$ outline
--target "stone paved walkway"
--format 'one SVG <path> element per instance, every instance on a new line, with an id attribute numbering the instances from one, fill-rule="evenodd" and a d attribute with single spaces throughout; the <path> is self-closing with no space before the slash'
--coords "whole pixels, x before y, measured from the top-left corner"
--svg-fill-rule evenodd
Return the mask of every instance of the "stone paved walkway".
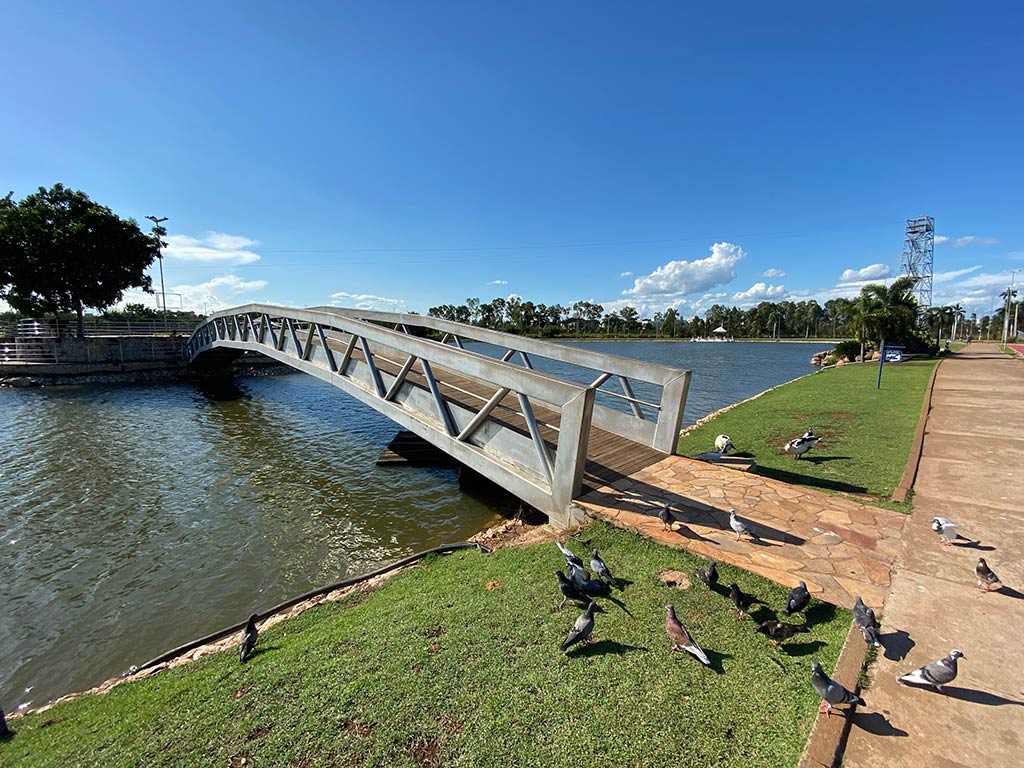
<path id="1" fill-rule="evenodd" d="M 854 715 L 843 765 L 852 768 L 961 768 L 969 766 L 1024 766 L 1024 667 L 1020 641 L 1024 626 L 1024 512 L 1021 501 L 1021 483 L 1024 478 L 1024 363 L 1001 352 L 995 344 L 974 343 L 939 366 L 914 494 L 914 506 L 896 563 L 897 570 L 881 622 L 886 649 L 871 672 L 872 684 L 863 694 L 867 704 Z M 899 685 L 896 677 L 946 655 L 953 647 L 963 651 L 958 678 L 941 693 Z M 963 534 L 976 541 L 947 548 L 939 546 L 929 523 L 937 515 L 959 522 Z M 999 592 L 983 593 L 976 588 L 973 568 L 981 555 L 1006 584 Z"/>
<path id="2" fill-rule="evenodd" d="M 906 515 L 732 469 L 681 457 L 669 457 L 660 462 L 581 498 L 579 502 L 593 515 L 663 543 L 744 568 L 788 587 L 803 579 L 813 596 L 850 608 L 857 594 L 869 604 L 880 605 L 890 590 L 891 566 L 898 550 Z M 730 507 L 750 523 L 763 542 L 736 541 L 727 521 Z M 683 523 L 666 532 L 656 514 L 667 501 Z"/>

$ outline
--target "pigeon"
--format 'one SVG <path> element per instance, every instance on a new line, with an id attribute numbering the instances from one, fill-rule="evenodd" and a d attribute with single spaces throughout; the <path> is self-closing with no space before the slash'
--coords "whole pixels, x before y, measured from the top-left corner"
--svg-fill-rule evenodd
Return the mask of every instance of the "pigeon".
<path id="1" fill-rule="evenodd" d="M 574 644 L 587 641 L 594 627 L 594 612 L 597 604 L 591 601 L 586 610 L 576 621 L 572 629 L 560 647 L 561 651 L 565 652 Z"/>
<path id="2" fill-rule="evenodd" d="M 816 446 L 820 438 L 814 434 L 813 429 L 809 428 L 801 437 L 795 438 L 787 442 L 784 447 L 784 451 L 789 454 L 794 455 L 798 460 L 805 453 Z"/>
<path id="3" fill-rule="evenodd" d="M 808 633 L 810 630 L 805 626 L 790 624 L 777 621 L 765 621 L 755 627 L 755 631 L 763 634 L 770 638 L 771 643 L 774 647 L 778 647 L 781 642 L 786 640 L 798 633 Z"/>
<path id="4" fill-rule="evenodd" d="M 723 434 L 717 436 L 715 439 L 715 447 L 716 451 L 722 454 L 726 454 L 731 450 L 736 450 L 729 436 Z"/>
<path id="5" fill-rule="evenodd" d="M 555 571 L 558 580 L 559 589 L 563 596 L 562 600 L 557 608 L 561 609 L 567 599 L 583 602 L 585 603 L 590 602 L 590 598 L 578 587 L 564 575 L 565 574 L 561 570 Z"/>
<path id="6" fill-rule="evenodd" d="M 872 609 L 864 604 L 860 596 L 856 596 L 854 605 L 852 609 L 853 618 L 857 626 L 863 630 L 869 627 L 878 629 L 879 625 Z"/>
<path id="7" fill-rule="evenodd" d="M 737 620 L 742 619 L 744 615 L 744 610 L 748 605 L 750 596 L 743 593 L 735 582 L 731 582 L 729 586 L 730 591 L 729 596 L 736 608 L 737 612 Z"/>
<path id="8" fill-rule="evenodd" d="M 966 658 L 960 650 L 952 649 L 947 657 L 930 663 L 912 672 L 899 677 L 899 682 L 906 684 L 914 684 L 929 685 L 941 692 L 941 686 L 952 682 L 957 675 L 957 658 Z"/>
<path id="9" fill-rule="evenodd" d="M 702 582 L 710 589 L 718 582 L 718 575 L 716 561 L 710 561 L 709 565 L 703 569 L 695 569 L 694 574 L 698 580 Z"/>
<path id="10" fill-rule="evenodd" d="M 676 617 L 674 606 L 670 604 L 666 606 L 667 610 L 665 625 L 666 631 L 673 643 L 671 651 L 682 649 L 694 656 L 702 663 L 707 666 L 711 666 L 711 663 L 704 651 L 695 643 L 687 630 Z"/>
<path id="11" fill-rule="evenodd" d="M 250 657 L 252 653 L 258 638 L 258 631 L 256 627 L 257 614 L 251 614 L 247 621 L 240 640 L 240 662 L 243 663 Z"/>
<path id="12" fill-rule="evenodd" d="M 877 647 L 881 647 L 882 645 L 879 639 L 878 632 L 878 628 L 874 626 L 863 626 L 865 627 L 860 627 L 863 638 L 867 645 Z"/>
<path id="13" fill-rule="evenodd" d="M 586 569 L 571 562 L 567 562 L 567 574 L 569 578 L 577 587 L 582 589 L 591 579 L 591 575 Z"/>
<path id="14" fill-rule="evenodd" d="M 581 558 L 573 553 L 559 541 L 556 540 L 556 545 L 565 557 L 567 564 L 576 566 L 581 569 L 584 569 L 584 564 Z"/>
<path id="15" fill-rule="evenodd" d="M 952 546 L 953 542 L 958 538 L 957 523 L 944 517 L 936 517 L 932 519 L 931 526 L 934 531 L 940 535 L 940 543 L 944 546 Z"/>
<path id="16" fill-rule="evenodd" d="M 994 584 L 1001 583 L 998 577 L 989 567 L 984 558 L 979 558 L 975 570 L 977 578 L 977 585 L 980 589 L 983 588 L 985 592 L 988 592 Z"/>
<path id="17" fill-rule="evenodd" d="M 618 584 L 605 563 L 600 557 L 597 549 L 593 549 L 591 554 L 590 565 L 596 577 L 618 588 Z"/>
<path id="18" fill-rule="evenodd" d="M 674 519 L 668 503 L 667 502 L 659 512 L 658 516 L 662 523 L 664 529 L 671 530 Z"/>
<path id="19" fill-rule="evenodd" d="M 827 676 L 822 670 L 820 663 L 812 662 L 812 670 L 811 683 L 817 693 L 823 700 L 818 713 L 824 712 L 828 716 L 830 716 L 833 705 L 848 704 L 865 704 L 864 700 Z"/>
<path id="20" fill-rule="evenodd" d="M 797 613 L 803 613 L 810 601 L 810 595 L 807 589 L 804 581 L 800 581 L 798 586 L 792 589 L 789 595 L 786 607 L 783 610 L 783 615 L 790 616 Z"/>
<path id="21" fill-rule="evenodd" d="M 750 537 L 753 541 L 760 542 L 760 538 L 751 530 L 744 520 L 737 515 L 735 509 L 729 509 L 730 521 L 730 526 L 736 534 L 736 540 L 739 541 L 741 536 L 745 534 Z"/>

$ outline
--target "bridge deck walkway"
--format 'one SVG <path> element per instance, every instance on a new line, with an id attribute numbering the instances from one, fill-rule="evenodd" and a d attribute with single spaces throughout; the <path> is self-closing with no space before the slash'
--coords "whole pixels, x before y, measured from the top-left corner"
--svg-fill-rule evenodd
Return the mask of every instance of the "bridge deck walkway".
<path id="1" fill-rule="evenodd" d="M 586 463 L 583 480 L 583 492 L 587 493 L 627 477 L 664 459 L 664 453 L 592 425 L 589 433 Z M 495 393 L 494 386 L 434 365 L 434 373 L 442 396 L 447 400 L 478 410 Z M 517 397 L 510 392 L 491 414 L 491 418 L 507 427 L 529 438 L 529 429 L 525 419 L 520 412 Z M 533 409 L 543 440 L 553 449 L 557 443 L 560 413 L 535 403 Z M 379 369 L 391 375 L 397 375 L 404 361 L 387 357 L 387 352 L 371 345 L 374 361 Z M 430 391 L 425 376 L 414 369 L 407 374 L 406 381 L 425 391 Z M 334 336 L 327 341 L 335 356 L 346 348 L 346 338 Z M 366 362 L 362 353 L 357 347 L 352 354 L 352 360 Z"/>

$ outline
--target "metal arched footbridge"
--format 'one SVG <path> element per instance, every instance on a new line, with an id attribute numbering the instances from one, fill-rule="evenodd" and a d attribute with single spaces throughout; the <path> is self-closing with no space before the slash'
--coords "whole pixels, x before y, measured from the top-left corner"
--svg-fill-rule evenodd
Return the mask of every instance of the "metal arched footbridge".
<path id="1" fill-rule="evenodd" d="M 218 312 L 205 320 L 193 333 L 184 350 L 188 361 L 195 367 L 223 367 L 243 352 L 259 353 L 337 386 L 548 515 L 552 522 L 566 526 L 574 520 L 573 500 L 586 491 L 615 482 L 674 453 L 690 380 L 690 372 L 557 343 L 531 339 L 427 316 L 325 307 L 303 309 L 253 304 Z"/>

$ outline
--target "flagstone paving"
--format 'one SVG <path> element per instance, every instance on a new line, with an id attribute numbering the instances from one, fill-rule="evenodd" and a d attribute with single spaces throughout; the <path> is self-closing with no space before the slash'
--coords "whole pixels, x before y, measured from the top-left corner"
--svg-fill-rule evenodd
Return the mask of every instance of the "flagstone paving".
<path id="1" fill-rule="evenodd" d="M 872 507 L 845 498 L 794 486 L 764 477 L 674 455 L 578 499 L 590 515 L 638 532 L 654 540 L 749 570 L 785 586 L 794 586 L 803 579 L 814 597 L 849 608 L 858 594 L 870 605 L 881 605 L 890 589 L 892 564 L 897 553 L 906 516 L 898 512 Z M 728 510 L 734 507 L 762 540 L 760 544 L 743 537 L 738 543 L 729 525 Z M 670 504 L 678 521 L 671 531 L 665 531 L 657 515 L 665 502 Z"/>

